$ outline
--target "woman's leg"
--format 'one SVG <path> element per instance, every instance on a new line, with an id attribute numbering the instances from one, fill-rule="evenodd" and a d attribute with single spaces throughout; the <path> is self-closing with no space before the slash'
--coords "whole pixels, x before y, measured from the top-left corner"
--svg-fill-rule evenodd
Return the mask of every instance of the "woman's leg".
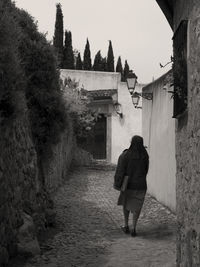
<path id="1" fill-rule="evenodd" d="M 131 232 L 132 237 L 133 236 L 136 236 L 136 229 L 137 223 L 140 213 L 141 212 L 134 211 L 133 214 L 133 228 Z"/>
<path id="2" fill-rule="evenodd" d="M 123 208 L 124 219 L 125 225 L 123 226 L 128 227 L 129 215 L 130 211 L 128 210 L 124 207 Z"/>
<path id="3" fill-rule="evenodd" d="M 139 213 L 134 211 L 133 214 L 133 229 L 136 229 L 137 222 L 139 217 Z"/>
<path id="4" fill-rule="evenodd" d="M 134 210 L 133 213 L 133 228 L 131 232 L 131 234 L 133 237 L 136 236 L 136 230 L 137 222 L 139 218 L 140 214 L 143 204 L 146 192 L 146 190 L 140 193 L 141 195 L 140 199 L 141 201 L 140 205 L 139 205 L 140 207 L 139 208 Z"/>
<path id="5" fill-rule="evenodd" d="M 128 210 L 123 206 L 124 221 L 124 226 L 121 226 L 122 231 L 126 234 L 130 233 L 129 226 L 128 227 L 129 215 L 130 211 Z"/>

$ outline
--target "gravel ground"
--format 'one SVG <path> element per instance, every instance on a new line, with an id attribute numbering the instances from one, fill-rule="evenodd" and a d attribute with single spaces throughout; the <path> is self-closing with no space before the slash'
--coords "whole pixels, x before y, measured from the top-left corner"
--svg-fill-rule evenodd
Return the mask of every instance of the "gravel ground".
<path id="1" fill-rule="evenodd" d="M 79 169 L 73 172 L 65 183 L 56 194 L 55 199 L 55 206 L 57 214 L 57 223 L 56 227 L 49 230 L 41 244 L 42 252 L 40 256 L 30 259 L 23 263 L 20 261 L 14 263 L 13 267 L 87 267 L 85 266 L 96 267 L 102 266 L 109 267 L 121 267 L 125 266 L 135 267 L 139 266 L 150 267 L 162 266 L 171 267 L 176 266 L 175 261 L 176 255 L 175 246 L 176 220 L 175 215 L 149 195 L 147 193 L 141 215 L 138 224 L 138 236 L 134 238 L 121 232 L 120 227 L 123 223 L 122 208 L 117 206 L 116 204 L 119 193 L 112 188 L 114 171 L 112 166 L 104 165 L 97 165 L 89 168 L 87 167 Z"/>

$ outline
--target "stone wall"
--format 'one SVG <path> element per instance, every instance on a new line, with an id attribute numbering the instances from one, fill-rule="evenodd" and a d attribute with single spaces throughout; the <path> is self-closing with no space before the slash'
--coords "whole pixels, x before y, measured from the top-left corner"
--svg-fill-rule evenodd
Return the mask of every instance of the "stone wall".
<path id="1" fill-rule="evenodd" d="M 189 1 L 185 0 L 179 0 L 175 2 L 174 19 L 174 27 L 176 31 L 179 24 L 182 19 L 189 19 L 188 34 L 188 111 L 179 118 L 176 139 L 177 178 L 177 207 L 178 229 L 177 258 L 178 266 L 200 266 L 200 214 L 199 210 L 200 196 L 200 143 L 200 62 L 200 4 L 199 0 L 193 0 Z"/>
<path id="2" fill-rule="evenodd" d="M 74 155 L 75 143 L 73 132 L 72 124 L 69 121 L 69 126 L 68 126 L 66 131 L 61 135 L 59 143 L 51 147 L 51 151 L 44 156 L 42 164 L 44 178 L 45 180 L 45 185 L 48 191 L 48 192 L 53 193 L 63 182 L 66 177 L 68 172 Z"/>
<path id="3" fill-rule="evenodd" d="M 53 152 L 50 157 L 43 160 L 43 165 L 39 167 L 38 162 L 37 154 L 35 150 L 30 129 L 27 109 L 23 93 L 16 93 L 15 99 L 16 103 L 20 103 L 14 116 L 8 119 L 4 120 L 0 118 L 0 175 L 0 266 L 7 266 L 9 259 L 19 253 L 28 255 L 35 254 L 40 252 L 39 245 L 37 239 L 37 235 L 44 231 L 47 226 L 53 223 L 55 216 L 53 209 L 53 202 L 50 195 L 62 182 L 67 173 L 73 156 L 73 147 L 74 145 L 72 128 L 61 136 L 60 142 L 52 148 Z"/>
<path id="4" fill-rule="evenodd" d="M 19 227 L 24 224 L 23 220 L 22 211 L 32 215 L 38 210 L 38 201 L 37 196 L 40 192 L 40 183 L 38 179 L 37 156 L 31 138 L 26 108 L 23 95 L 16 96 L 16 101 L 21 101 L 21 110 L 18 110 L 16 117 L 1 121 L 0 132 L 1 130 L 0 141 L 0 188 L 0 267 L 7 263 L 10 256 L 14 256 L 17 252 L 17 235 Z"/>
<path id="5" fill-rule="evenodd" d="M 162 76 L 160 78 L 143 88 L 143 93 L 153 93 L 153 101 L 143 99 L 142 110 L 142 129 L 143 127 L 142 134 L 144 139 L 144 143 L 148 150 L 150 161 L 150 165 L 147 179 L 148 183 L 148 192 L 152 195 L 159 201 L 174 211 L 176 210 L 176 170 L 175 147 L 175 120 L 173 117 L 173 103 L 172 94 L 167 91 L 173 91 L 173 87 L 169 87 L 172 82 L 172 71 L 170 71 Z"/>

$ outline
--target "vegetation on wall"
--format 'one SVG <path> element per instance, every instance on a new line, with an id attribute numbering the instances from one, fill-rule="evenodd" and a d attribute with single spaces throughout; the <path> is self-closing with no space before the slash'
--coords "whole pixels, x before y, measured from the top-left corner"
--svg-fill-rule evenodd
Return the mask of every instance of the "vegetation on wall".
<path id="1" fill-rule="evenodd" d="M 73 125 L 74 131 L 76 138 L 79 138 L 87 136 L 90 132 L 93 126 L 94 126 L 98 115 L 93 111 L 89 108 L 90 100 L 87 95 L 87 91 L 82 88 L 79 87 L 79 83 L 69 77 L 65 79 L 61 86 L 66 105 L 68 113 L 69 113 L 73 121 Z"/>
<path id="2" fill-rule="evenodd" d="M 63 102 L 59 84 L 59 74 L 56 69 L 56 63 L 52 47 L 46 40 L 44 35 L 42 35 L 37 31 L 37 27 L 30 15 L 24 11 L 16 8 L 14 4 L 9 0 L 1 0 L 0 3 L 0 133 L 0 152 L 1 150 L 0 160 L 1 180 L 0 178 L 1 197 L 0 210 L 1 208 L 0 247 L 0 266 L 7 266 L 9 257 L 14 256 L 18 251 L 17 246 L 20 242 L 20 236 L 17 235 L 19 229 L 26 223 L 24 215 L 26 214 L 29 218 L 30 225 L 33 224 L 30 220 L 32 216 L 37 232 L 43 231 L 48 224 L 48 219 L 46 216 L 46 207 L 52 211 L 53 204 L 46 189 L 41 168 L 41 164 L 43 153 L 47 147 L 49 147 L 59 139 L 61 133 L 66 126 L 65 106 Z M 30 239 L 35 239 L 34 230 L 31 230 Z M 35 247 L 31 243 L 31 249 Z"/>
<path id="3" fill-rule="evenodd" d="M 18 9 L 9 1 L 3 0 L 0 2 L 1 8 L 0 41 L 0 67 L 1 73 L 0 77 L 1 81 L 0 104 L 1 117 L 8 117 L 14 114 L 20 104 L 16 102 L 16 92 L 22 90 L 25 94 L 28 108 L 32 134 L 38 155 L 42 155 L 45 150 L 53 144 L 59 141 L 60 134 L 63 132 L 67 125 L 67 116 L 64 101 L 60 90 L 59 77 L 59 73 L 57 69 L 53 48 L 47 41 L 44 35 L 38 32 L 37 27 L 32 18 L 28 13 L 23 10 Z"/>
<path id="4" fill-rule="evenodd" d="M 23 78 L 23 72 L 20 66 L 20 59 L 18 53 L 20 30 L 18 26 L 15 22 L 14 17 L 10 15 L 10 11 L 14 8 L 10 1 L 2 0 L 0 3 L 0 16 L 1 20 L 0 27 L 0 119 L 1 125 L 6 123 L 10 119 L 13 117 L 16 112 L 19 105 L 15 101 L 15 97 L 16 93 L 24 89 L 25 86 Z"/>
<path id="5" fill-rule="evenodd" d="M 26 95 L 29 111 L 32 131 L 37 151 L 41 154 L 50 145 L 58 142 L 60 134 L 65 128 L 67 123 L 66 118 L 65 107 L 60 90 L 59 79 L 59 73 L 56 68 L 56 62 L 51 45 L 46 40 L 45 36 L 41 34 L 37 31 L 37 28 L 32 19 L 25 11 L 18 11 L 18 21 L 22 31 L 20 47 L 19 51 L 27 81 Z"/>

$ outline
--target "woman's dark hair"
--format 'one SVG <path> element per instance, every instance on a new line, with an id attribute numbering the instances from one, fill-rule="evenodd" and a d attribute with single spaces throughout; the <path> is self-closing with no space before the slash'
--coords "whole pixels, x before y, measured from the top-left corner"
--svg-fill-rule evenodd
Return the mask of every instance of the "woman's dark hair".
<path id="1" fill-rule="evenodd" d="M 132 137 L 131 144 L 129 148 L 135 156 L 140 157 L 148 157 L 148 155 L 143 143 L 143 138 L 140 136 L 136 135 Z"/>
<path id="2" fill-rule="evenodd" d="M 140 136 L 136 135 L 132 137 L 130 148 L 142 149 L 144 147 L 143 142 L 143 138 Z"/>

